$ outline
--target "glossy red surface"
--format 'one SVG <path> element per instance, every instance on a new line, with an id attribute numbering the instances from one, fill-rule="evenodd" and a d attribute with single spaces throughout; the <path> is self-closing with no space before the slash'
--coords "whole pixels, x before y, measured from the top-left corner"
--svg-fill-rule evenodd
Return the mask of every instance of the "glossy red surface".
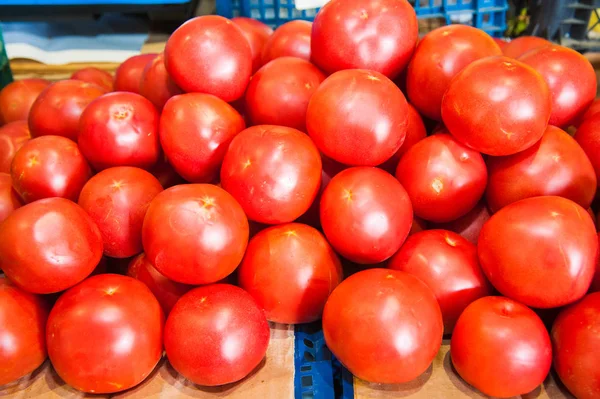
<path id="1" fill-rule="evenodd" d="M 51 82 L 44 79 L 33 78 L 15 81 L 5 86 L 0 92 L 0 125 L 21 120 L 27 120 L 32 105 L 38 96 Z"/>
<path id="2" fill-rule="evenodd" d="M 575 133 L 574 138 L 584 151 L 591 162 L 596 173 L 597 179 L 600 175 L 600 112 L 584 120 Z"/>
<path id="3" fill-rule="evenodd" d="M 267 40 L 263 47 L 261 59 L 263 65 L 276 58 L 288 56 L 300 58 L 309 61 L 311 56 L 311 38 L 312 22 L 300 20 L 293 20 L 278 27 L 272 35 Z"/>
<path id="4" fill-rule="evenodd" d="M 13 211 L 23 205 L 22 201 L 12 186 L 12 180 L 9 174 L 0 172 L 0 223 L 6 219 Z"/>
<path id="5" fill-rule="evenodd" d="M 522 36 L 517 38 L 513 39 L 506 45 L 502 48 L 503 54 L 508 57 L 516 59 L 523 55 L 532 50 L 540 47 L 544 47 L 553 44 L 547 40 L 540 37 L 532 36 Z"/>
<path id="6" fill-rule="evenodd" d="M 11 164 L 16 152 L 20 149 L 23 144 L 28 141 L 31 137 L 27 121 L 15 121 L 0 127 L 0 173 L 10 173 Z"/>
<path id="7" fill-rule="evenodd" d="M 140 94 L 140 85 L 145 67 L 158 55 L 155 53 L 151 53 L 149 54 L 142 54 L 130 57 L 122 63 L 116 70 L 114 78 L 114 91 L 129 92 Z"/>
<path id="8" fill-rule="evenodd" d="M 273 34 L 273 29 L 267 25 L 255 19 L 243 17 L 235 17 L 230 20 L 235 23 L 242 31 L 249 43 L 251 49 L 253 65 L 252 72 L 255 73 L 262 65 L 262 50 L 269 37 Z"/>
<path id="9" fill-rule="evenodd" d="M 86 67 L 75 72 L 71 75 L 70 79 L 82 81 L 98 85 L 108 92 L 113 91 L 113 78 L 112 74 L 104 70 L 99 69 L 95 67 Z"/>
<path id="10" fill-rule="evenodd" d="M 139 95 L 140 94 L 152 102 L 158 110 L 162 110 L 166 102 L 172 97 L 184 93 L 173 81 L 169 76 L 164 63 L 164 53 L 160 53 L 147 64 L 144 69 L 140 81 Z"/>

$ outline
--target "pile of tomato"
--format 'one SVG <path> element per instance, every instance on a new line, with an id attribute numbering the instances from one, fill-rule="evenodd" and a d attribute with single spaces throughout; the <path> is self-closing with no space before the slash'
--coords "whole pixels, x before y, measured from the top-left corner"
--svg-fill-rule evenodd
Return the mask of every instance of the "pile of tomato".
<path id="1" fill-rule="evenodd" d="M 467 25 L 444 26 L 419 38 L 415 12 L 406 0 L 333 0 L 320 10 L 314 22 L 292 21 L 274 30 L 250 18 L 197 17 L 181 25 L 168 40 L 164 53 L 135 56 L 122 63 L 114 76 L 90 67 L 56 83 L 34 78 L 15 82 L 0 91 L 0 265 L 6 277 L 0 279 L 0 385 L 12 383 L 38 368 L 48 356 L 58 375 L 70 386 L 89 393 L 113 393 L 134 387 L 148 377 L 164 354 L 177 372 L 198 385 L 213 386 L 240 381 L 264 360 L 270 338 L 269 322 L 292 324 L 322 321 L 325 340 L 332 353 L 357 377 L 375 383 L 403 383 L 416 378 L 430 366 L 445 336 L 451 337 L 451 360 L 460 377 L 488 396 L 507 397 L 528 393 L 542 383 L 553 365 L 564 385 L 579 399 L 600 398 L 600 292 L 597 234 L 594 211 L 600 165 L 600 102 L 594 102 L 597 84 L 594 69 L 580 53 L 531 36 L 505 42 Z"/>

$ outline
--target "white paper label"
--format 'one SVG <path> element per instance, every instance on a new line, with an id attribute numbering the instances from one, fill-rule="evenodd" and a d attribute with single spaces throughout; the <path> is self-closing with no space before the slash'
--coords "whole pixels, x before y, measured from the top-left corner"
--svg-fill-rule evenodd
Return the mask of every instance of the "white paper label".
<path id="1" fill-rule="evenodd" d="M 303 10 L 314 9 L 319 8 L 326 4 L 329 0 L 295 0 L 295 8 L 298 10 Z"/>

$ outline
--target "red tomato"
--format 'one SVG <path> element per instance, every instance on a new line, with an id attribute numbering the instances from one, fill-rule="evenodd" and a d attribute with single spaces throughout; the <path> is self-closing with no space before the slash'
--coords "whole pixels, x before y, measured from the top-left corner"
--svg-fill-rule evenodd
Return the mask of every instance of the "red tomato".
<path id="1" fill-rule="evenodd" d="M 82 114 L 80 124 L 79 147 L 94 169 L 100 170 L 116 166 L 133 166 L 146 169 L 152 167 L 158 160 L 160 153 L 160 147 L 158 131 L 159 115 L 152 103 L 139 94 L 124 92 L 117 92 L 107 94 L 90 104 Z"/>
<path id="2" fill-rule="evenodd" d="M 47 329 L 47 341 L 49 357 L 56 372 L 66 383 L 83 392 L 96 393 L 112 393 L 122 391 L 135 386 L 144 380 L 152 371 L 162 356 L 164 315 L 157 300 L 146 286 L 133 278 L 112 274 L 105 274 L 91 277 L 85 281 L 69 290 L 59 298 L 49 315 Z"/>
<path id="3" fill-rule="evenodd" d="M 341 262 L 325 238 L 318 230 L 300 223 L 291 223 L 271 227 L 261 231 L 250 240 L 244 259 L 238 270 L 239 285 L 253 296 L 257 303 L 265 312 L 267 319 L 274 322 L 288 324 L 308 323 L 320 319 L 327 299 L 332 291 L 343 280 Z"/>
<path id="4" fill-rule="evenodd" d="M 463 379 L 486 395 L 504 398 L 526 394 L 532 391 L 542 383 L 550 370 L 552 359 L 552 348 L 548 333 L 542 321 L 532 310 L 517 302 L 507 298 L 489 296 L 475 301 L 465 309 L 459 318 L 453 333 L 450 347 L 452 362 L 457 372 Z"/>
<path id="5" fill-rule="evenodd" d="M 56 136 L 42 136 L 28 141 L 18 150 L 12 162 L 11 173 L 14 188 L 26 203 L 49 197 L 62 197 L 76 202 L 84 185 L 92 175 L 91 169 L 76 143 L 64 137 Z"/>
<path id="6" fill-rule="evenodd" d="M 488 204 L 493 213 L 512 202 L 529 197 L 554 195 L 568 198 L 585 208 L 589 207 L 596 193 L 597 183 L 596 175 L 593 167 L 583 150 L 571 136 L 559 128 L 549 125 L 541 140 L 526 150 L 506 157 L 489 157 L 487 163 L 488 167 L 489 179 L 486 195 Z"/>
<path id="7" fill-rule="evenodd" d="M 115 72 L 114 83 L 114 91 L 126 92 L 130 92 L 138 94 L 140 93 L 140 85 L 142 80 L 143 72 L 147 64 L 151 62 L 158 54 L 152 53 L 150 54 L 142 54 L 130 57 L 121 64 Z"/>
<path id="8" fill-rule="evenodd" d="M 553 44 L 550 42 L 542 38 L 533 36 L 523 36 L 512 40 L 502 48 L 503 53 L 506 57 L 510 57 L 516 59 L 523 55 L 531 50 L 538 48 L 547 46 Z"/>
<path id="9" fill-rule="evenodd" d="M 465 67 L 474 61 L 489 56 L 502 55 L 502 50 L 486 32 L 470 26 L 456 24 L 438 28 L 425 35 L 419 44 L 408 66 L 407 73 L 407 94 L 412 104 L 424 115 L 440 122 L 442 98 L 449 86 L 451 79 L 455 76 Z"/>
<path id="10" fill-rule="evenodd" d="M 505 50 L 503 49 L 508 45 L 509 41 L 503 38 L 499 38 L 493 37 L 494 42 L 499 46 L 501 50 Z"/>
<path id="11" fill-rule="evenodd" d="M 0 173 L 0 223 L 6 219 L 13 211 L 23 205 L 19 197 L 12 187 L 12 180 L 10 175 L 6 173 Z"/>
<path id="12" fill-rule="evenodd" d="M 9 123 L 14 121 L 27 120 L 32 105 L 41 92 L 51 83 L 44 79 L 33 79 L 25 79 L 13 82 L 4 87 L 0 92 L 0 125 Z"/>
<path id="13" fill-rule="evenodd" d="M 186 92 L 198 92 L 212 94 L 226 101 L 230 102 L 242 97 L 250 79 L 252 71 L 252 54 L 250 46 L 241 29 L 229 20 L 220 16 L 209 15 L 195 18 L 188 21 L 179 27 L 168 39 L 165 50 L 165 64 L 169 74 L 176 84 Z"/>
<path id="14" fill-rule="evenodd" d="M 413 217 L 413 222 L 411 226 L 411 228 L 409 232 L 409 236 L 424 231 L 428 229 L 428 225 L 427 221 L 417 217 Z"/>
<path id="15" fill-rule="evenodd" d="M 162 155 L 159 159 L 157 163 L 149 170 L 158 180 L 164 189 L 171 187 L 175 185 L 184 184 L 185 180 L 176 172 L 169 162 L 166 156 Z"/>
<path id="16" fill-rule="evenodd" d="M 551 98 L 549 89 L 541 75 L 528 65 L 506 57 L 489 57 L 471 63 L 453 78 L 442 100 L 442 115 L 444 123 L 451 133 L 460 141 L 476 150 L 489 155 L 509 155 L 528 149 L 541 138 L 546 128 L 551 112 Z"/>
<path id="17" fill-rule="evenodd" d="M 221 169 L 221 184 L 241 205 L 249 219 L 266 224 L 277 224 L 290 222 L 298 218 L 309 209 L 319 190 L 321 175 L 321 160 L 319 152 L 308 136 L 293 128 L 267 125 L 259 125 L 245 130 L 234 138 L 227 151 Z"/>
<path id="18" fill-rule="evenodd" d="M 216 284 L 194 289 L 183 296 L 174 306 L 167 320 L 165 328 L 165 349 L 170 363 L 179 373 L 196 384 L 207 386 L 217 386 L 239 381 L 256 368 L 265 356 L 269 342 L 270 332 L 268 323 L 263 312 L 248 293 L 237 287 L 225 284 Z"/>
<path id="19" fill-rule="evenodd" d="M 27 142 L 31 137 L 27 121 L 15 121 L 0 127 L 0 173 L 10 173 L 10 167 L 15 154 L 25 142 Z"/>
<path id="20" fill-rule="evenodd" d="M 62 291 L 80 282 L 90 274 L 100 261 L 102 254 L 102 239 L 99 229 L 81 207 L 71 201 L 61 198 L 49 198 L 26 205 L 14 211 L 0 226 L 0 267 L 9 279 L 21 288 L 29 292 L 46 294 Z"/>
<path id="21" fill-rule="evenodd" d="M 97 85 L 77 80 L 63 80 L 55 83 L 47 87 L 37 98 L 33 104 L 29 116 L 29 128 L 32 136 L 35 137 L 50 135 L 63 136 L 77 142 L 79 131 L 79 124 L 80 118 L 85 108 L 95 99 L 105 94 L 105 90 Z"/>
<path id="22" fill-rule="evenodd" d="M 312 61 L 326 72 L 331 73 L 345 69 L 365 69 L 377 71 L 392 79 L 400 73 L 408 63 L 417 43 L 418 35 L 418 24 L 414 8 L 406 0 L 333 0 L 326 4 L 316 15 L 312 31 L 311 54 Z"/>
<path id="23" fill-rule="evenodd" d="M 577 130 L 574 136 L 575 139 L 587 155 L 593 166 L 597 177 L 600 176 L 600 112 L 584 120 L 583 122 Z"/>
<path id="24" fill-rule="evenodd" d="M 267 25 L 255 19 L 243 17 L 236 17 L 231 19 L 242 31 L 249 43 L 251 49 L 253 65 L 252 69 L 252 73 L 256 72 L 262 65 L 262 50 L 269 37 L 273 34 L 273 29 Z"/>
<path id="25" fill-rule="evenodd" d="M 308 61 L 293 57 L 280 57 L 263 66 L 252 78 L 246 92 L 245 103 L 248 116 L 254 125 L 263 124 L 286 126 L 305 131 L 306 127 L 306 113 L 309 101 L 317 88 L 325 78 L 324 74 Z"/>
<path id="26" fill-rule="evenodd" d="M 105 255 L 118 258 L 127 258 L 142 252 L 142 226 L 147 209 L 150 203 L 163 189 L 160 183 L 153 175 L 146 171 L 135 167 L 113 167 L 105 170 L 92 177 L 83 188 L 78 203 L 91 217 L 98 226 L 103 238 Z"/>
<path id="27" fill-rule="evenodd" d="M 580 299 L 588 290 L 596 268 L 598 241 L 594 224 L 583 208 L 568 199 L 550 196 L 528 198 L 508 205 L 492 216 L 482 229 L 478 243 L 478 253 L 482 268 L 490 281 L 499 292 L 528 306 L 539 308 L 551 308 L 565 305 Z"/>
<path id="28" fill-rule="evenodd" d="M 596 265 L 596 269 L 593 281 L 592 282 L 591 288 L 592 292 L 595 292 L 600 291 L 600 257 Z M 598 236 L 599 242 L 599 247 L 600 245 L 600 232 Z"/>
<path id="29" fill-rule="evenodd" d="M 408 273 L 384 269 L 369 269 L 355 274 L 343 281 L 333 292 L 326 303 L 323 316 L 323 332 L 327 346 L 345 367 L 358 378 L 375 383 L 403 383 L 415 379 L 428 368 L 440 348 L 443 332 L 443 324 L 440 308 L 432 291 L 421 281 Z"/>
<path id="30" fill-rule="evenodd" d="M 262 51 L 261 60 L 263 65 L 276 58 L 288 56 L 300 58 L 309 61 L 311 57 L 311 38 L 312 22 L 300 20 L 293 20 L 282 25 L 276 29 L 274 33 L 270 36 L 264 45 Z"/>
<path id="31" fill-rule="evenodd" d="M 485 223 L 492 216 L 487 206 L 484 201 L 480 201 L 473 209 L 463 216 L 451 222 L 436 224 L 436 228 L 449 230 L 459 234 L 473 244 L 477 244 L 481 229 Z"/>
<path id="32" fill-rule="evenodd" d="M 401 158 L 396 171 L 396 176 L 408 193 L 416 215 L 426 220 L 436 222 L 448 222 L 463 216 L 471 210 L 481 198 L 485 190 L 487 179 L 487 173 L 485 164 L 481 154 L 456 141 L 451 135 L 440 133 L 424 139 L 417 143 Z"/>
<path id="33" fill-rule="evenodd" d="M 588 108 L 581 118 L 578 124 L 579 125 L 585 120 L 589 118 L 597 113 L 600 113 L 600 99 L 596 99 Z"/>
<path id="34" fill-rule="evenodd" d="M 338 253 L 353 262 L 367 264 L 382 262 L 392 256 L 400 247 L 409 233 L 413 218 L 412 206 L 407 193 L 400 183 L 391 175 L 377 168 L 363 167 L 353 167 L 345 170 L 334 176 L 323 192 L 320 207 L 320 217 L 324 233 L 331 244 Z"/>
<path id="35" fill-rule="evenodd" d="M 477 299 L 485 296 L 492 295 L 493 291 L 482 271 L 479 264 L 476 246 L 457 234 L 447 230 L 430 230 L 418 233 L 409 237 L 399 250 L 390 260 L 388 266 L 391 269 L 407 272 L 417 277 L 433 291 L 440 306 L 444 323 L 444 332 L 450 335 L 459 316 L 468 305 Z"/>
<path id="36" fill-rule="evenodd" d="M 87 67 L 77 71 L 72 74 L 70 79 L 83 81 L 86 82 L 91 83 L 103 88 L 105 91 L 109 92 L 113 90 L 113 76 L 109 72 L 93 67 Z"/>
<path id="37" fill-rule="evenodd" d="M 164 151 L 174 169 L 187 181 L 198 183 L 210 183 L 218 176 L 220 167 L 228 147 L 234 137 L 246 127 L 241 115 L 230 105 L 219 98 L 209 94 L 189 93 L 174 97 L 168 101 L 163 110 L 160 120 L 160 140 Z"/>
<path id="38" fill-rule="evenodd" d="M 49 307 L 42 297 L 28 293 L 17 288 L 6 278 L 0 278 L 0 371 L 0 386 L 10 383 L 34 371 L 44 362 L 47 356 L 45 333 Z"/>
<path id="39" fill-rule="evenodd" d="M 309 134 L 321 152 L 333 159 L 346 165 L 376 166 L 389 159 L 400 147 L 405 139 L 408 122 L 408 107 L 405 97 L 394 83 L 380 73 L 364 70 L 344 70 L 329 76 L 317 89 L 308 105 L 306 125 Z"/>
<path id="40" fill-rule="evenodd" d="M 157 109 L 162 110 L 166 102 L 172 97 L 184 93 L 173 81 L 168 74 L 164 62 L 164 53 L 160 53 L 147 64 L 143 71 L 141 79 L 139 93 L 153 103 Z"/>
<path id="41" fill-rule="evenodd" d="M 196 285 L 213 283 L 231 274 L 241 261 L 247 245 L 249 233 L 248 222 L 241 207 L 232 196 L 219 187 L 206 184 L 192 184 L 171 187 L 157 195 L 148 208 L 142 230 L 143 246 L 149 261 L 165 276 L 177 282 Z"/>

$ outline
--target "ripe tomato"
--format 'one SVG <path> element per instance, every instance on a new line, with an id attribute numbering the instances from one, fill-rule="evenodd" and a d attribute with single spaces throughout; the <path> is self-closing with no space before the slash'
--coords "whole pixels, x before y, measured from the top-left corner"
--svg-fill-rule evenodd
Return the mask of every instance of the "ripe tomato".
<path id="1" fill-rule="evenodd" d="M 493 290 L 483 273 L 479 265 L 476 246 L 457 234 L 447 230 L 427 230 L 410 236 L 394 256 L 389 261 L 388 268 L 406 272 L 417 277 L 429 287 L 435 295 L 441 309 L 444 323 L 444 332 L 450 335 L 459 316 L 468 305 L 477 299 L 493 294 Z"/>
<path id="2" fill-rule="evenodd" d="M 219 169 L 231 140 L 246 127 L 241 115 L 230 105 L 219 98 L 212 95 L 199 93 L 189 93 L 173 97 L 168 101 L 163 110 L 160 120 L 160 140 L 164 151 L 174 169 L 187 181 L 198 183 L 208 183 L 214 180 L 219 174 Z"/>
<path id="3" fill-rule="evenodd" d="M 76 143 L 64 137 L 56 136 L 43 136 L 28 141 L 16 153 L 12 163 L 11 172 L 14 187 L 17 192 L 26 203 L 49 197 L 63 197 L 76 202 L 84 185 L 92 175 L 91 169 Z"/>
<path id="4" fill-rule="evenodd" d="M 164 154 L 159 158 L 157 163 L 149 170 L 158 180 L 164 189 L 180 184 L 184 184 L 185 182 L 183 178 L 175 171 Z"/>
<path id="5" fill-rule="evenodd" d="M 417 143 L 401 158 L 396 171 L 396 176 L 408 193 L 416 215 L 426 220 L 436 222 L 446 222 L 454 220 L 468 213 L 479 201 L 485 190 L 487 179 L 486 167 L 481 154 L 456 141 L 451 135 L 440 133 L 424 139 Z"/>
<path id="6" fill-rule="evenodd" d="M 79 131 L 79 123 L 83 110 L 95 99 L 105 94 L 105 90 L 97 85 L 77 80 L 63 80 L 55 83 L 47 87 L 37 98 L 31 108 L 28 121 L 31 134 L 34 137 L 49 135 L 63 136 L 77 142 Z"/>
<path id="7" fill-rule="evenodd" d="M 262 51 L 261 60 L 263 65 L 276 58 L 288 56 L 300 58 L 309 61 L 311 57 L 311 40 L 312 22 L 300 20 L 293 20 L 278 27 L 272 35 L 268 39 L 264 45 Z"/>
<path id="8" fill-rule="evenodd" d="M 318 230 L 300 223 L 292 223 L 271 227 L 261 231 L 250 240 L 244 259 L 238 270 L 239 285 L 254 297 L 260 308 L 264 309 L 267 319 L 274 322 L 288 324 L 308 323 L 320 319 L 326 301 L 330 294 L 343 278 L 341 264 L 337 256 L 325 238 Z"/>
<path id="9" fill-rule="evenodd" d="M 0 92 L 0 125 L 6 124 L 14 121 L 27 120 L 32 105 L 41 92 L 51 83 L 44 79 L 33 79 L 25 79 L 13 82 L 4 87 Z"/>
<path id="10" fill-rule="evenodd" d="M 231 19 L 242 31 L 242 32 L 248 41 L 251 49 L 252 59 L 252 73 L 254 73 L 262 66 L 262 50 L 269 37 L 273 34 L 273 29 L 267 25 L 255 19 L 243 17 L 236 17 Z"/>
<path id="11" fill-rule="evenodd" d="M 551 45 L 552 43 L 542 38 L 534 36 L 522 36 L 508 42 L 508 44 L 502 48 L 503 53 L 506 57 L 510 57 L 516 59 L 520 57 L 530 51 L 537 48 L 544 47 Z"/>
<path id="12" fill-rule="evenodd" d="M 109 72 L 93 67 L 87 67 L 77 71 L 72 74 L 70 79 L 83 81 L 86 82 L 91 83 L 103 88 L 107 92 L 113 91 L 113 76 Z"/>
<path id="13" fill-rule="evenodd" d="M 10 383 L 30 373 L 36 369 L 43 363 L 47 356 L 45 333 L 49 307 L 42 297 L 23 291 L 14 286 L 8 279 L 1 277 L 0 282 L 0 338 L 0 371 L 0 386 Z"/>
<path id="14" fill-rule="evenodd" d="M 66 383 L 83 392 L 96 393 L 112 393 L 122 391 L 135 386 L 144 380 L 152 371 L 162 356 L 164 315 L 157 300 L 146 286 L 133 278 L 112 274 L 105 274 L 92 277 L 70 289 L 59 298 L 49 315 L 46 335 L 49 357 L 56 372 Z"/>
<path id="15" fill-rule="evenodd" d="M 164 62 L 164 53 L 160 53 L 147 64 L 144 69 L 141 77 L 139 93 L 140 94 L 152 102 L 158 110 L 162 110 L 165 104 L 170 98 L 183 92 L 173 81 L 168 74 Z"/>
<path id="16" fill-rule="evenodd" d="M 286 126 L 305 131 L 306 127 L 306 113 L 309 101 L 317 88 L 325 78 L 324 74 L 312 64 L 305 60 L 293 57 L 280 57 L 263 66 L 252 78 L 246 92 L 245 99 L 245 107 L 248 116 L 254 125 L 263 124 Z"/>
<path id="17" fill-rule="evenodd" d="M 424 231 L 428 229 L 428 225 L 427 221 L 417 217 L 413 217 L 413 222 L 408 236 Z"/>
<path id="18" fill-rule="evenodd" d="M 455 76 L 465 67 L 474 61 L 489 56 L 502 55 L 502 50 L 486 32 L 470 26 L 456 24 L 438 28 L 425 35 L 420 42 L 407 68 L 407 94 L 412 104 L 424 115 L 433 120 L 440 121 L 442 98 L 449 86 L 451 79 Z"/>
<path id="19" fill-rule="evenodd" d="M 589 118 L 597 113 L 600 113 L 600 99 L 596 99 L 588 108 L 579 121 L 576 121 L 578 126 L 579 125 L 585 120 Z"/>
<path id="20" fill-rule="evenodd" d="M 102 239 L 99 229 L 81 207 L 71 201 L 61 198 L 50 198 L 32 203 L 15 210 L 0 226 L 0 267 L 9 279 L 22 289 L 34 293 L 48 294 L 62 291 L 80 282 L 90 274 L 100 261 L 102 254 Z"/>
<path id="21" fill-rule="evenodd" d="M 146 171 L 135 167 L 115 167 L 104 170 L 93 177 L 86 183 L 81 192 L 78 203 L 91 217 L 98 226 L 103 239 L 105 255 L 118 258 L 127 258 L 142 252 L 142 226 L 147 209 L 150 203 L 163 189 L 159 182 L 153 175 Z"/>
<path id="22" fill-rule="evenodd" d="M 0 172 L 0 223 L 6 219 L 13 211 L 23 205 L 19 197 L 12 187 L 12 180 L 9 174 Z"/>
<path id="23" fill-rule="evenodd" d="M 210 386 L 222 385 L 239 381 L 256 368 L 265 356 L 269 342 L 270 332 L 268 323 L 263 312 L 248 293 L 237 287 L 225 284 L 216 284 L 197 288 L 187 293 L 175 304 L 166 322 L 164 340 L 166 353 L 171 364 L 178 372 L 195 384 Z"/>
<path id="24" fill-rule="evenodd" d="M 31 137 L 27 121 L 15 121 L 0 127 L 0 173 L 10 173 L 10 169 L 12 161 L 16 153 L 24 143 L 28 141 Z"/>
<path id="25" fill-rule="evenodd" d="M 306 125 L 309 134 L 321 152 L 333 159 L 346 165 L 376 166 L 389 159 L 400 147 L 405 139 L 408 122 L 408 107 L 404 95 L 392 81 L 377 72 L 362 70 L 345 70 L 332 74 L 317 88 L 308 105 Z"/>
<path id="26" fill-rule="evenodd" d="M 528 198 L 508 205 L 492 216 L 484 226 L 480 234 L 478 245 L 479 258 L 482 268 L 490 281 L 499 292 L 528 306 L 539 308 L 551 308 L 565 305 L 580 299 L 588 290 L 596 268 L 598 241 L 594 224 L 584 208 L 565 198 L 548 196 Z"/>
<path id="27" fill-rule="evenodd" d="M 124 61 L 116 70 L 114 78 L 114 91 L 126 92 L 130 92 L 138 94 L 140 93 L 140 86 L 144 70 L 147 64 L 151 62 L 158 54 L 152 53 L 150 54 L 144 54 L 133 56 Z"/>
<path id="28" fill-rule="evenodd" d="M 259 125 L 243 131 L 233 139 L 225 156 L 221 169 L 221 184 L 241 205 L 249 219 L 266 224 L 277 224 L 290 222 L 296 219 L 309 209 L 319 190 L 321 175 L 321 160 L 319 152 L 308 136 L 293 128 L 267 125 Z"/>
<path id="29" fill-rule="evenodd" d="M 596 265 L 596 269 L 593 281 L 592 282 L 591 288 L 592 292 L 595 292 L 600 291 L 600 257 Z M 598 236 L 599 242 L 599 247 L 600 245 L 600 232 Z"/>
<path id="30" fill-rule="evenodd" d="M 100 170 L 116 166 L 133 166 L 146 169 L 152 167 L 158 160 L 160 153 L 160 147 L 158 131 L 159 115 L 152 103 L 139 94 L 124 92 L 116 92 L 107 94 L 90 104 L 82 114 L 80 124 L 79 147 L 94 169 Z"/>
<path id="31" fill-rule="evenodd" d="M 212 94 L 228 102 L 234 101 L 243 96 L 252 72 L 252 54 L 250 46 L 241 29 L 229 20 L 220 16 L 209 15 L 195 18 L 188 21 L 179 27 L 168 39 L 165 50 L 165 63 L 168 73 L 176 84 L 186 92 L 198 92 Z"/>
<path id="32" fill-rule="evenodd" d="M 584 120 L 583 122 L 577 130 L 574 136 L 575 139 L 584 151 L 592 164 L 594 168 L 597 177 L 600 177 L 600 112 Z"/>
<path id="33" fill-rule="evenodd" d="M 248 221 L 241 207 L 232 196 L 219 187 L 206 184 L 190 184 L 171 187 L 157 195 L 148 208 L 142 230 L 143 246 L 149 261 L 164 275 L 170 279 L 178 282 L 197 285 L 213 283 L 231 274 L 241 261 L 247 245 L 249 233 Z"/>
<path id="34" fill-rule="evenodd" d="M 489 57 L 471 63 L 453 78 L 442 100 L 442 115 L 444 123 L 451 133 L 460 141 L 476 150 L 489 155 L 509 155 L 528 149 L 541 138 L 546 128 L 551 112 L 551 98 L 549 89 L 541 75 L 528 65 L 506 57 Z"/>
<path id="35" fill-rule="evenodd" d="M 501 50 L 505 50 L 503 49 L 508 45 L 509 41 L 505 40 L 507 39 L 493 37 L 494 42 L 499 46 Z"/>
<path id="36" fill-rule="evenodd" d="M 403 383 L 415 379 L 428 368 L 440 348 L 443 332 L 442 315 L 434 294 L 424 283 L 410 274 L 398 271 L 377 268 L 361 271 L 344 280 L 331 294 L 325 306 L 323 317 L 323 332 L 326 343 L 332 352 L 348 370 L 358 378 L 375 383 Z"/>
<path id="37" fill-rule="evenodd" d="M 463 379 L 486 395 L 497 397 L 509 397 L 523 395 L 532 391 L 542 383 L 550 370 L 552 359 L 552 348 L 548 333 L 541 319 L 532 310 L 517 302 L 507 298 L 490 296 L 477 300 L 468 306 L 458 319 L 451 340 L 451 359 L 456 370 Z"/>
<path id="38" fill-rule="evenodd" d="M 459 234 L 473 244 L 477 244 L 481 229 L 485 223 L 492 216 L 485 202 L 481 200 L 473 209 L 463 216 L 453 221 L 445 223 L 436 224 L 436 228 L 449 230 Z"/>
<path id="39" fill-rule="evenodd" d="M 400 247 L 409 233 L 413 218 L 411 202 L 404 188 L 393 176 L 377 168 L 367 167 L 355 167 L 344 170 L 332 178 L 322 195 L 320 207 L 320 217 L 324 233 L 331 244 L 338 253 L 353 262 L 367 264 L 382 262 L 392 256 Z"/>
<path id="40" fill-rule="evenodd" d="M 585 208 L 589 207 L 596 193 L 597 183 L 596 175 L 593 167 L 583 150 L 571 136 L 559 128 L 549 125 L 541 140 L 528 149 L 513 155 L 502 157 L 489 157 L 487 163 L 488 167 L 489 179 L 486 195 L 488 204 L 493 213 L 509 204 L 524 198 L 546 195 L 554 195 L 568 198 Z"/>

